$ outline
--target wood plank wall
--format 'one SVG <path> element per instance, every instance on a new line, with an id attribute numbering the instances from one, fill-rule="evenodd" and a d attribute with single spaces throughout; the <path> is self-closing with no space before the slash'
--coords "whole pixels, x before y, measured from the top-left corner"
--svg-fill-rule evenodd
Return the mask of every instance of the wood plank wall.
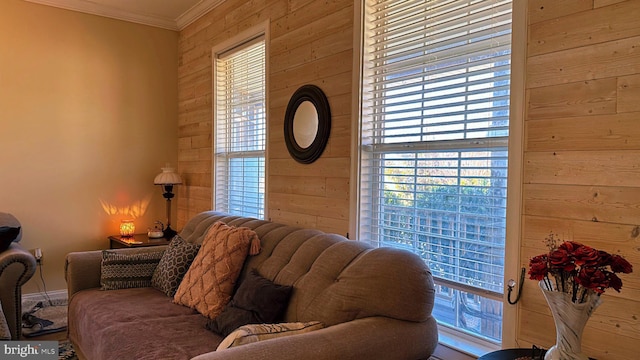
<path id="1" fill-rule="evenodd" d="M 640 1 L 600 0 L 530 0 L 528 10 L 528 41 L 527 60 L 524 171 L 523 228 L 521 256 L 524 266 L 530 257 L 546 251 L 543 240 L 551 231 L 566 240 L 574 240 L 623 256 L 635 265 L 635 273 L 621 276 L 624 285 L 620 294 L 611 289 L 603 295 L 604 302 L 594 313 L 584 333 L 583 349 L 589 356 L 602 360 L 637 360 L 640 349 L 640 191 L 640 20 Z M 520 346 L 551 346 L 555 341 L 552 317 L 535 282 L 527 279 L 519 311 L 518 342 Z"/>
<path id="2" fill-rule="evenodd" d="M 345 235 L 348 229 L 351 122 L 351 97 L 353 58 L 353 34 L 354 4 L 352 0 L 333 0 L 321 1 L 303 0 L 251 1 L 227 0 L 203 17 L 180 32 L 179 47 L 179 157 L 178 169 L 186 184 L 177 187 L 178 228 L 198 212 L 212 209 L 212 80 L 211 51 L 213 47 L 241 32 L 264 22 L 269 21 L 270 40 L 268 44 L 268 91 L 267 210 L 269 219 L 286 224 L 315 228 Z M 329 100 L 332 116 L 331 134 L 327 147 L 319 160 L 312 164 L 304 165 L 295 162 L 288 154 L 283 136 L 284 117 L 287 104 L 294 91 L 303 84 L 313 84 L 322 88 Z"/>
<path id="3" fill-rule="evenodd" d="M 520 257 L 525 266 L 530 257 L 546 251 L 542 240 L 552 231 L 565 239 L 578 241 L 624 256 L 636 266 L 635 273 L 623 276 L 623 292 L 608 291 L 585 331 L 583 345 L 587 354 L 598 359 L 632 360 L 637 358 L 640 340 L 640 23 L 640 1 L 600 0 L 529 0 L 524 165 L 523 233 Z M 265 21 L 270 21 L 269 65 L 268 210 L 271 220 L 345 234 L 348 228 L 353 38 L 353 0 L 320 1 L 300 0 L 245 1 L 228 0 L 180 33 L 179 53 L 179 170 L 186 184 L 178 187 L 178 228 L 199 211 L 211 209 L 211 152 L 212 89 L 211 48 L 244 30 Z M 292 93 L 300 86 L 309 83 L 319 85 L 328 96 L 333 116 L 329 145 L 320 159 L 312 165 L 300 165 L 288 157 L 282 131 L 285 108 Z M 551 315 L 535 282 L 527 280 L 519 311 L 517 340 L 519 346 L 551 346 L 555 340 Z"/>

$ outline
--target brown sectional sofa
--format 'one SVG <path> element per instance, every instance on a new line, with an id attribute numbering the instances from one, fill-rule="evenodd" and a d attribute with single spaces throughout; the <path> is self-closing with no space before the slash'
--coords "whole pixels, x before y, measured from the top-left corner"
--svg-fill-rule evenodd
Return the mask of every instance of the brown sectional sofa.
<path id="1" fill-rule="evenodd" d="M 363 243 L 348 240 L 338 235 L 210 211 L 199 214 L 188 222 L 180 235 L 189 242 L 201 242 L 208 228 L 217 221 L 253 229 L 262 241 L 261 254 L 247 258 L 237 283 L 241 283 L 251 269 L 257 269 L 262 275 L 278 284 L 293 285 L 292 295 L 284 315 L 284 322 L 322 321 L 326 327 L 309 333 L 262 341 L 215 352 L 223 337 L 205 329 L 206 318 L 193 310 L 173 303 L 171 298 L 153 288 L 140 288 L 100 291 L 101 251 L 69 253 L 66 260 L 66 274 L 69 296 L 69 337 L 81 359 L 99 360 L 104 359 L 253 359 L 428 359 L 437 345 L 436 323 L 431 314 L 434 298 L 434 286 L 430 271 L 420 258 L 408 252 L 389 248 L 374 249 Z M 119 251 L 159 251 L 160 247 L 116 250 Z"/>

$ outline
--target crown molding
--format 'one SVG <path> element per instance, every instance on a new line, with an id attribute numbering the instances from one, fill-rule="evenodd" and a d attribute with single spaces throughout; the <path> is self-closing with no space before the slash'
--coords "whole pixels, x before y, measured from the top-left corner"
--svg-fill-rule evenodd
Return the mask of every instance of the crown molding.
<path id="1" fill-rule="evenodd" d="M 177 31 L 181 30 L 223 2 L 225 0 L 202 0 L 175 19 L 147 14 L 130 12 L 121 9 L 84 0 L 24 0 L 30 2 L 85 13 L 112 18 L 125 21 L 136 23 Z"/>
<path id="2" fill-rule="evenodd" d="M 176 25 L 179 30 L 183 29 L 222 3 L 225 0 L 201 0 L 200 2 L 179 16 L 176 20 Z"/>

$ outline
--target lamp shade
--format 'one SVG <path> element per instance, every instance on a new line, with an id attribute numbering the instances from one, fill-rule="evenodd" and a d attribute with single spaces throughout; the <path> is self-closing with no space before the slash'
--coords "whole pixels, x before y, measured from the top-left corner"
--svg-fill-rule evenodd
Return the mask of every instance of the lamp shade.
<path id="1" fill-rule="evenodd" d="M 162 172 L 155 177 L 154 182 L 155 185 L 170 185 L 181 184 L 182 180 L 180 176 L 175 172 L 174 168 L 167 164 L 167 166 L 162 168 Z"/>

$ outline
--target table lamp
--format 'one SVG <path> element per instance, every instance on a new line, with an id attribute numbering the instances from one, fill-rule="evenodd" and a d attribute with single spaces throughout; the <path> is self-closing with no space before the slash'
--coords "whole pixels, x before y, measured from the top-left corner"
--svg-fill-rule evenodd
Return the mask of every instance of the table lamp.
<path id="1" fill-rule="evenodd" d="M 164 238 L 171 240 L 177 233 L 177 232 L 170 227 L 171 210 L 171 199 L 175 196 L 173 192 L 173 186 L 182 183 L 182 178 L 173 170 L 175 169 L 168 164 L 162 168 L 162 172 L 155 177 L 154 182 L 155 185 L 161 185 L 164 191 L 163 196 L 166 200 L 166 213 L 167 221 L 165 229 L 163 230 Z"/>

